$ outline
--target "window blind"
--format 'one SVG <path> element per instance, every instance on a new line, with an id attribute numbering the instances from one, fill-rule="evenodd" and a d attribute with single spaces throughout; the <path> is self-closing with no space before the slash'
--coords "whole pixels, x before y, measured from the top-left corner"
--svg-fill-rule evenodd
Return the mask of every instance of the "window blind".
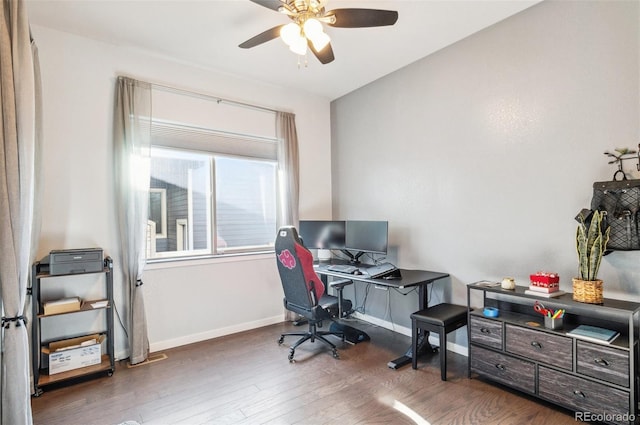
<path id="1" fill-rule="evenodd" d="M 276 139 L 265 137 L 244 135 L 175 123 L 153 120 L 151 130 L 152 142 L 153 146 L 176 147 L 198 151 L 268 160 L 277 160 L 278 143 Z"/>

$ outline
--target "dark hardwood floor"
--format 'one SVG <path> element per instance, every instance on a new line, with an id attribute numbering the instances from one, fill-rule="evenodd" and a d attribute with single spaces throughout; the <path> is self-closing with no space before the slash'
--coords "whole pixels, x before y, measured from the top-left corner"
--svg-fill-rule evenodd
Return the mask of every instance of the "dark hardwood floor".
<path id="1" fill-rule="evenodd" d="M 31 398 L 35 425 L 114 424 L 135 420 L 141 424 L 457 424 L 517 424 L 532 423 L 575 424 L 572 413 L 477 378 L 468 379 L 466 373 L 466 357 L 449 352 L 448 382 L 441 381 L 437 354 L 420 358 L 418 371 L 409 365 L 394 371 L 386 363 L 404 353 L 411 343 L 409 337 L 359 322 L 357 326 L 369 333 L 371 341 L 353 345 L 339 343 L 340 359 L 334 359 L 321 343 L 305 343 L 297 349 L 294 364 L 287 360 L 288 348 L 297 338 L 288 336 L 281 347 L 276 342 L 281 332 L 301 329 L 283 323 L 165 351 L 168 359 L 129 369 L 124 362 L 118 363 L 115 374 L 58 388 L 46 388 L 41 397 Z"/>

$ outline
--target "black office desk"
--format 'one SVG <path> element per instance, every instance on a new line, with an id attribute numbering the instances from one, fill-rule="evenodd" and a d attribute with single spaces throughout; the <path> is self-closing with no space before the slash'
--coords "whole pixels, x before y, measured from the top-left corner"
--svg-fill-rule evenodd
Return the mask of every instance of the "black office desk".
<path id="1" fill-rule="evenodd" d="M 401 279 L 395 279 L 371 278 L 366 275 L 359 275 L 349 274 L 327 270 L 327 267 L 333 264 L 349 264 L 345 261 L 333 260 L 330 262 L 318 262 L 314 263 L 314 268 L 317 273 L 324 276 L 329 276 L 361 282 L 369 283 L 374 285 L 400 289 L 414 287 L 418 286 L 419 300 L 419 310 L 426 308 L 428 303 L 427 285 L 444 278 L 449 277 L 447 273 L 419 270 L 412 270 L 400 269 L 401 275 Z M 411 363 L 411 348 L 402 356 L 389 362 L 388 366 L 393 369 L 397 369 L 402 366 Z M 421 343 L 419 349 L 419 353 L 423 353 L 426 345 L 430 347 L 428 340 L 428 335 L 423 334 Z M 367 266 L 363 264 L 363 270 Z"/>

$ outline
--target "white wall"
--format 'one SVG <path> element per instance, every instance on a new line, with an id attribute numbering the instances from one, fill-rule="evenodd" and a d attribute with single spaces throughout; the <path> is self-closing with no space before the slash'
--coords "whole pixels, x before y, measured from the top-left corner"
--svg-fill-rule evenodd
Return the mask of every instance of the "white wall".
<path id="1" fill-rule="evenodd" d="M 157 57 L 34 25 L 33 32 L 39 49 L 43 84 L 44 119 L 44 178 L 43 217 L 39 256 L 44 256 L 52 249 L 77 248 L 99 246 L 116 261 L 115 291 L 118 310 L 125 320 L 122 280 L 118 263 L 119 251 L 113 202 L 112 135 L 113 102 L 116 76 L 122 75 L 230 99 L 295 113 L 300 146 L 301 176 L 301 214 L 329 217 L 331 213 L 331 179 L 327 178 L 330 167 L 330 107 L 327 99 L 216 73 Z M 150 265 L 144 277 L 145 300 L 152 351 L 283 320 L 282 292 L 273 255 L 264 255 L 214 261 L 177 263 L 169 266 Z M 125 356 L 126 344 L 121 327 L 117 324 L 116 354 Z"/>
<path id="2" fill-rule="evenodd" d="M 390 223 L 390 242 L 395 246 L 392 258 L 402 268 L 421 268 L 451 273 L 450 280 L 435 285 L 433 300 L 466 303 L 466 284 L 479 280 L 514 276 L 518 284 L 528 285 L 529 274 L 543 269 L 560 273 L 562 289 L 571 291 L 571 278 L 578 272 L 574 243 L 577 212 L 590 204 L 593 181 L 610 180 L 615 170 L 602 152 L 619 147 L 636 148 L 640 140 L 639 54 L 640 48 L 640 13 L 638 1 L 546 1 L 331 103 L 334 219 L 387 219 Z M 605 297 L 640 300 L 640 252 L 616 252 L 604 258 L 600 276 L 605 281 Z M 366 302 L 367 313 L 409 328 L 409 314 L 417 309 L 417 297 L 372 290 Z M 636 163 L 629 160 L 624 167 L 637 176 Z M 357 305 L 362 304 L 363 294 L 358 294 Z M 456 342 L 467 345 L 460 334 Z"/>

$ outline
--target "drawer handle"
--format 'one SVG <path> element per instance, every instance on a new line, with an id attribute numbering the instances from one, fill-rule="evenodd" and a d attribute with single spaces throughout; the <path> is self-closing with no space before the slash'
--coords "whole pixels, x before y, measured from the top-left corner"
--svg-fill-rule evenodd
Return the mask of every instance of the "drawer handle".
<path id="1" fill-rule="evenodd" d="M 579 390 L 575 390 L 573 391 L 574 395 L 575 395 L 582 398 L 586 398 L 586 395 L 581 391 Z"/>
<path id="2" fill-rule="evenodd" d="M 606 359 L 600 358 L 595 358 L 594 361 L 597 364 L 601 366 L 607 367 L 611 365 L 610 364 Z"/>
<path id="3" fill-rule="evenodd" d="M 489 334 L 491 333 L 490 329 L 482 327 L 480 330 L 480 332 L 485 334 Z"/>
<path id="4" fill-rule="evenodd" d="M 532 346 L 537 349 L 543 349 L 542 344 L 540 344 L 540 343 L 536 341 L 532 341 L 531 343 L 531 347 Z"/>
<path id="5" fill-rule="evenodd" d="M 502 364 L 499 363 L 494 366 L 501 371 L 506 371 L 506 366 Z"/>

